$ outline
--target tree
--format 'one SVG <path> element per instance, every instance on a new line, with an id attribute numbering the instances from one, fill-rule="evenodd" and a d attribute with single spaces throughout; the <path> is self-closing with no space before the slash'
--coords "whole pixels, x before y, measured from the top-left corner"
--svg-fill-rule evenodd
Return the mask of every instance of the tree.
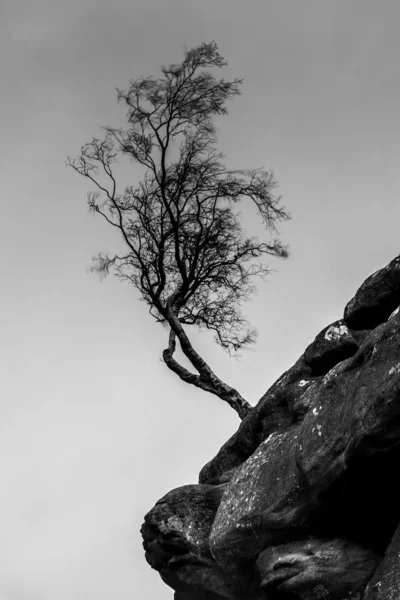
<path id="1" fill-rule="evenodd" d="M 213 117 L 227 114 L 226 102 L 239 94 L 240 78 L 230 81 L 218 80 L 205 69 L 227 65 L 213 41 L 188 50 L 181 64 L 162 68 L 162 78 L 147 77 L 132 81 L 126 91 L 118 91 L 118 100 L 127 105 L 127 128 L 105 128 L 104 139 L 95 138 L 81 148 L 80 157 L 67 161 L 77 172 L 95 184 L 97 190 L 88 194 L 88 207 L 120 231 L 127 253 L 110 255 L 101 253 L 94 259 L 93 270 L 105 275 L 111 272 L 134 285 L 148 305 L 150 314 L 169 329 L 168 345 L 163 354 L 164 363 L 183 380 L 217 396 L 228 403 L 243 419 L 252 407 L 237 391 L 220 379 L 194 348 L 185 328 L 192 325 L 213 331 L 217 343 L 228 352 L 234 353 L 254 342 L 255 332 L 241 312 L 241 306 L 254 289 L 254 276 L 265 277 L 269 272 L 268 266 L 260 258 L 266 255 L 285 258 L 289 253 L 277 238 L 264 243 L 246 236 L 233 206 L 246 199 L 254 203 L 267 229 L 276 234 L 276 223 L 289 217 L 273 192 L 275 185 L 273 174 L 265 169 L 243 170 L 228 170 L 224 163 L 224 156 L 216 149 L 217 139 Z M 143 167 L 145 172 L 141 182 L 118 191 L 114 165 L 124 154 Z M 176 360 L 175 355 L 177 338 L 183 353 L 193 367 L 192 372 Z"/>

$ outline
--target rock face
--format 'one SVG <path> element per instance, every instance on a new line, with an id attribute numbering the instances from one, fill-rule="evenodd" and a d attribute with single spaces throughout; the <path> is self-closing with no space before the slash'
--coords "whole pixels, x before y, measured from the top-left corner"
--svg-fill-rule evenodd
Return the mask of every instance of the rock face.
<path id="1" fill-rule="evenodd" d="M 400 256 L 367 279 L 346 306 L 343 318 L 325 327 L 294 365 L 267 392 L 213 459 L 201 470 L 198 485 L 183 486 L 164 496 L 146 516 L 142 531 L 147 561 L 175 591 L 175 600 L 319 600 L 400 600 L 400 486 L 397 479 L 400 463 Z"/>

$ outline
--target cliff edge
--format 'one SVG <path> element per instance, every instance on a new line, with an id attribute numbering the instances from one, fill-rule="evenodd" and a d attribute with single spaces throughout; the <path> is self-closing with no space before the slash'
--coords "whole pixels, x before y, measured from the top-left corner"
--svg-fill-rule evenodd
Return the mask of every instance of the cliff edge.
<path id="1" fill-rule="evenodd" d="M 199 484 L 180 487 L 161 498 L 146 516 L 142 531 L 147 561 L 175 591 L 175 600 L 320 600 L 392 600 L 400 598 L 400 487 L 397 477 L 400 470 L 400 256 L 366 279 L 345 308 L 343 318 L 324 327 L 294 365 L 277 380 L 218 453 L 200 472 Z"/>

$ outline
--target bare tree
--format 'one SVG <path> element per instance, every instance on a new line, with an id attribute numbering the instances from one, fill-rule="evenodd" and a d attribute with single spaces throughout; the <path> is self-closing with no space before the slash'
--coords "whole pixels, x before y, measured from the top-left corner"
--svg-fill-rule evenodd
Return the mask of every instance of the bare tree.
<path id="1" fill-rule="evenodd" d="M 250 199 L 255 204 L 267 230 L 276 234 L 276 222 L 290 217 L 273 194 L 275 183 L 272 173 L 262 169 L 234 171 L 226 169 L 223 156 L 216 148 L 217 139 L 213 116 L 227 114 L 226 102 L 239 94 L 240 78 L 232 81 L 219 80 L 203 69 L 226 66 L 213 41 L 189 50 L 181 64 L 162 68 L 162 78 L 141 78 L 131 83 L 126 91 L 118 91 L 118 97 L 127 107 L 128 128 L 106 128 L 103 140 L 95 139 L 82 147 L 80 157 L 67 162 L 80 174 L 92 181 L 97 190 L 88 194 L 89 207 L 120 232 L 127 248 L 124 255 L 99 254 L 94 260 L 93 269 L 103 274 L 111 272 L 134 285 L 148 305 L 150 314 L 169 329 L 168 345 L 162 354 L 166 365 L 183 380 L 215 395 L 227 402 L 243 418 L 252 408 L 238 391 L 220 379 L 192 345 L 185 328 L 192 325 L 213 331 L 217 343 L 229 352 L 236 352 L 254 342 L 255 333 L 241 312 L 241 306 L 254 289 L 253 277 L 267 275 L 269 270 L 265 262 L 255 260 L 265 255 L 287 257 L 287 250 L 277 238 L 264 243 L 246 236 L 241 226 L 240 216 L 232 210 L 239 201 Z M 143 181 L 118 192 L 114 165 L 121 155 L 127 155 L 145 169 Z M 189 370 L 175 359 L 176 339 L 194 370 Z"/>

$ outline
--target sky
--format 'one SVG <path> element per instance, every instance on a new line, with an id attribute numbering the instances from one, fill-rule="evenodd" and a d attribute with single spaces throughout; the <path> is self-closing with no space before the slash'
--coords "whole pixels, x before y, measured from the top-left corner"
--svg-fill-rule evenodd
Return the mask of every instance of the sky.
<path id="1" fill-rule="evenodd" d="M 110 278 L 102 281 L 88 272 L 93 254 L 112 250 L 119 241 L 104 223 L 88 214 L 86 203 L 87 182 L 65 166 L 66 157 L 77 155 L 82 144 L 101 133 L 101 126 L 123 124 L 124 110 L 116 101 L 115 89 L 141 76 L 159 75 L 159 65 L 181 62 L 185 49 L 214 40 L 229 63 L 224 78 L 243 77 L 242 95 L 231 102 L 229 114 L 218 123 L 220 147 L 230 168 L 273 168 L 283 202 L 293 219 L 280 227 L 282 241 L 290 245 L 291 258 L 271 263 L 274 271 L 244 310 L 259 333 L 258 343 L 238 361 L 230 359 L 205 335 L 194 334 L 193 342 L 220 377 L 238 389 L 253 405 L 283 371 L 290 367 L 323 327 L 342 316 L 344 306 L 365 278 L 399 253 L 399 207 L 400 5 L 396 0 L 204 0 L 194 3 L 187 0 L 69 0 L 1 0 L 1 115 L 0 240 L 1 250 L 1 343 L 0 466 L 2 477 L 0 544 L 0 600 L 171 600 L 174 594 L 145 562 L 139 530 L 145 513 L 170 489 L 196 481 L 200 469 L 239 426 L 237 415 L 223 402 L 178 380 L 160 360 L 167 333 L 149 316 L 135 289 Z M 242 215 L 251 234 L 266 235 L 247 206 Z"/>

